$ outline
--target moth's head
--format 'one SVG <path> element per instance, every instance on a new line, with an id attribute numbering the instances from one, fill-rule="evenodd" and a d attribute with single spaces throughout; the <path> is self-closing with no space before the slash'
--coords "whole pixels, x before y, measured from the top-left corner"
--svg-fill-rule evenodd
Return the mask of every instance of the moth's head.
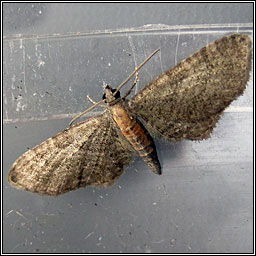
<path id="1" fill-rule="evenodd" d="M 114 96 L 114 94 L 116 91 L 116 89 L 112 89 L 110 85 L 106 85 L 105 90 L 105 92 L 102 98 L 106 100 L 106 102 L 111 104 L 113 102 L 117 102 L 115 101 L 121 99 L 120 92 L 119 90 Z"/>

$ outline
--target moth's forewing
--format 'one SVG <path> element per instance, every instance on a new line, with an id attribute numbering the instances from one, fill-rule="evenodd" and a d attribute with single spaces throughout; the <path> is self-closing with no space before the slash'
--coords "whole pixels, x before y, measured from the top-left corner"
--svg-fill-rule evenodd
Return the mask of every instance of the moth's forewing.
<path id="1" fill-rule="evenodd" d="M 184 139 L 198 140 L 208 138 L 212 130 L 215 126 L 225 108 L 235 99 L 242 94 L 248 81 L 251 68 L 252 50 L 250 36 L 239 34 L 224 37 L 210 44 L 183 61 L 179 64 L 161 75 L 150 83 L 129 101 L 129 110 L 133 115 L 141 118 L 152 131 L 162 136 L 170 141 L 174 141 Z"/>
<path id="2" fill-rule="evenodd" d="M 42 194 L 57 195 L 82 187 L 93 185 L 110 185 L 122 174 L 124 166 L 130 162 L 132 155 L 128 145 L 118 133 L 115 125 L 110 117 L 107 111 L 103 115 L 97 116 L 75 125 L 61 132 L 55 136 L 43 142 L 25 153 L 13 164 L 8 177 L 10 183 L 17 188 L 23 189 Z"/>

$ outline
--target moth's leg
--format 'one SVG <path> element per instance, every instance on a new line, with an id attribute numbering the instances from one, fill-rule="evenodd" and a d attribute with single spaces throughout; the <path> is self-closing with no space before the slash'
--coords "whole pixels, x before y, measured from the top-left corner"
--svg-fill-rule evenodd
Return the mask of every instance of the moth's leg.
<path id="1" fill-rule="evenodd" d="M 132 90 L 139 80 L 139 75 L 138 70 L 135 74 L 136 76 L 132 86 L 131 87 L 122 98 L 124 99 L 130 94 Z"/>

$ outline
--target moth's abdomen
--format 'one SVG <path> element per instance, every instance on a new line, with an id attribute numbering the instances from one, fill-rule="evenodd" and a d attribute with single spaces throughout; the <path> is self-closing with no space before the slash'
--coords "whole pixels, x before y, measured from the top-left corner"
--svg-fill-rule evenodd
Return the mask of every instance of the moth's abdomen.
<path id="1" fill-rule="evenodd" d="M 120 104 L 116 104 L 110 108 L 113 118 L 119 127 L 122 133 L 129 142 L 138 153 L 153 171 L 157 174 L 161 175 L 161 167 L 158 159 L 156 150 L 154 142 L 150 135 L 141 123 L 137 120 L 131 118 L 124 107 Z"/>

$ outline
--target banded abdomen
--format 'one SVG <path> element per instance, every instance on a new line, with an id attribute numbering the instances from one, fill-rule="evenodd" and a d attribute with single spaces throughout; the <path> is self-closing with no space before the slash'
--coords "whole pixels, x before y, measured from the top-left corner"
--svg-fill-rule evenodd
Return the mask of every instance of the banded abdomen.
<path id="1" fill-rule="evenodd" d="M 148 165 L 148 166 L 152 168 L 153 172 L 160 175 L 161 173 L 161 167 L 158 159 L 156 150 L 154 142 L 152 138 L 148 132 L 141 123 L 137 120 L 130 117 L 123 105 L 118 103 L 110 107 L 113 118 L 119 127 L 122 133 L 138 153 Z"/>

